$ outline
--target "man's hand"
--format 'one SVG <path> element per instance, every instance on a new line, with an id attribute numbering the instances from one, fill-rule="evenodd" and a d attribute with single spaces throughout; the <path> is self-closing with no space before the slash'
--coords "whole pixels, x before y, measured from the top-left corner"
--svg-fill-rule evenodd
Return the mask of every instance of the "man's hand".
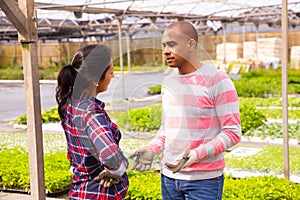
<path id="1" fill-rule="evenodd" d="M 118 184 L 121 178 L 120 176 L 116 175 L 110 173 L 104 169 L 104 170 L 100 172 L 98 176 L 94 178 L 95 181 L 99 181 L 102 186 L 106 188 L 110 187 L 115 184 Z"/>
<path id="2" fill-rule="evenodd" d="M 142 148 L 133 153 L 134 154 L 129 155 L 129 159 L 130 158 L 136 157 L 136 159 L 133 163 L 132 166 L 132 170 L 137 170 L 141 172 L 148 171 L 151 167 L 154 157 L 155 156 L 153 151 L 150 149 L 146 147 L 145 147 L 143 148 Z"/>
<path id="3" fill-rule="evenodd" d="M 170 169 L 173 173 L 175 173 L 186 167 L 190 165 L 197 160 L 197 156 L 195 151 L 193 150 L 187 150 L 183 156 L 183 158 L 175 165 L 169 163 L 165 163 L 165 164 L 169 170 Z"/>

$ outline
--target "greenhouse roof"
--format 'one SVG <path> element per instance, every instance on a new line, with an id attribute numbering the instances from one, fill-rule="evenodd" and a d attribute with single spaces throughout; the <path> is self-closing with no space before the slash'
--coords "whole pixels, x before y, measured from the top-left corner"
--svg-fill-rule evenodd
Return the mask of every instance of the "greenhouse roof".
<path id="1" fill-rule="evenodd" d="M 40 39 L 56 39 L 97 37 L 109 37 L 117 34 L 118 24 L 121 20 L 122 26 L 122 31 L 126 31 L 134 33 L 140 30 L 147 30 L 153 28 L 159 31 L 164 29 L 170 22 L 177 20 L 189 20 L 196 26 L 199 32 L 204 34 L 214 32 L 222 29 L 222 25 L 239 22 L 239 24 L 251 23 L 256 24 L 280 25 L 281 19 L 281 1 L 277 0 L 161 0 L 157 1 L 149 0 L 78 0 L 74 1 L 68 0 L 35 0 L 35 8 L 37 12 L 38 32 Z M 17 39 L 18 35 L 14 27 L 0 10 L 0 40 L 6 40 Z M 300 26 L 300 0 L 289 0 L 288 8 L 289 10 L 289 22 L 291 26 Z"/>

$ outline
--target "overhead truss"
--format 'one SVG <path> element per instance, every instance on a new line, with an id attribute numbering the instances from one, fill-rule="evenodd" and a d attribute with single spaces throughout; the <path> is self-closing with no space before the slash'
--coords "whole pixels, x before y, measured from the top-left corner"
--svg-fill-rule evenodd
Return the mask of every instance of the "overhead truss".
<path id="1" fill-rule="evenodd" d="M 191 14 L 187 12 L 180 14 L 172 12 L 167 12 L 162 8 L 159 12 L 140 10 L 134 10 L 129 6 L 125 8 L 114 8 L 96 7 L 92 4 L 80 5 L 71 5 L 44 3 L 39 3 L 35 2 L 35 10 L 50 10 L 70 12 L 74 14 L 77 18 L 73 19 L 54 19 L 50 16 L 46 18 L 38 18 L 38 36 L 39 40 L 59 40 L 71 38 L 80 38 L 97 37 L 100 39 L 117 35 L 118 27 L 118 21 L 121 20 L 122 24 L 122 31 L 133 34 L 138 31 L 145 30 L 155 27 L 157 31 L 161 31 L 170 23 L 176 20 L 189 20 L 195 25 L 199 33 L 205 34 L 217 31 L 207 24 L 208 21 L 217 21 L 221 24 L 229 24 L 233 22 L 240 22 L 240 24 L 251 23 L 258 25 L 264 23 L 270 26 L 275 25 L 280 25 L 281 21 L 281 6 L 277 5 L 273 6 L 267 6 L 248 8 L 242 7 L 242 13 L 234 16 L 220 16 L 217 12 L 207 15 L 197 14 Z M 18 36 L 17 32 L 12 24 L 0 10 L 0 40 L 17 40 Z M 288 11 L 289 25 L 293 27 L 300 25 L 300 13 Z M 106 16 L 96 19 L 82 20 L 81 18 L 83 13 L 90 14 L 106 14 Z M 188 1 L 193 5 L 192 9 L 197 6 L 199 1 Z M 217 2 L 223 2 L 224 0 L 214 1 Z"/>

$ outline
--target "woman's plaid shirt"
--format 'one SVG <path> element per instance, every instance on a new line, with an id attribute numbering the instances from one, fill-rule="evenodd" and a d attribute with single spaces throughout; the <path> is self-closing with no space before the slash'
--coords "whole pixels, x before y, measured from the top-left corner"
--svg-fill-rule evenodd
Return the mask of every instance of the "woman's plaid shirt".
<path id="1" fill-rule="evenodd" d="M 103 199 L 107 200 L 112 199 L 116 200 L 125 198 L 128 188 L 128 178 L 126 174 L 126 170 L 128 166 L 128 162 L 126 158 L 119 147 L 119 142 L 121 138 L 121 133 L 116 124 L 112 122 L 104 109 L 105 105 L 104 103 L 89 95 L 84 93 L 82 93 L 79 98 L 73 98 L 66 110 L 66 116 L 62 124 L 65 134 L 68 146 L 68 158 L 70 162 L 73 175 L 72 182 L 71 181 L 70 199 Z M 123 177 L 120 182 L 108 188 L 104 188 L 97 182 L 92 179 L 104 169 L 112 173 Z"/>

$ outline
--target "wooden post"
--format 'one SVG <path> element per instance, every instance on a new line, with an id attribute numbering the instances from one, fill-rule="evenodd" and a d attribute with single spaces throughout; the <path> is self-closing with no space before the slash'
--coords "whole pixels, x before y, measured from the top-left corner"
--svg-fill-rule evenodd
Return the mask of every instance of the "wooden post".
<path id="1" fill-rule="evenodd" d="M 290 179 L 290 175 L 289 156 L 289 144 L 288 123 L 288 72 L 288 28 L 287 7 L 287 0 L 282 0 L 282 13 L 281 20 L 282 18 L 281 26 L 282 36 L 281 34 L 282 40 L 282 118 L 283 136 L 284 166 L 284 177 L 288 180 Z"/>
<path id="2" fill-rule="evenodd" d="M 28 147 L 30 166 L 30 190 L 32 199 L 39 200 L 45 200 L 45 194 L 44 171 L 43 146 L 41 116 L 40 90 L 39 85 L 38 61 L 37 52 L 37 36 L 36 19 L 33 0 L 18 0 L 18 6 L 16 1 L 6 0 L 0 0 L 0 4 L 1 8 L 9 19 L 15 26 L 19 33 L 19 41 L 21 42 L 22 46 L 23 67 L 25 84 L 26 104 L 27 123 L 28 143 Z"/>
<path id="3" fill-rule="evenodd" d="M 26 102 L 27 123 L 28 141 L 28 146 L 30 166 L 30 187 L 32 199 L 40 200 L 45 199 L 44 167 L 43 147 L 43 143 L 41 111 L 40 95 L 38 63 L 37 46 L 37 38 L 36 17 L 34 7 L 34 0 L 19 0 L 19 6 L 21 10 L 23 10 L 27 23 L 28 37 L 19 35 L 19 39 L 22 45 L 22 50 L 23 66 L 25 86 Z"/>

